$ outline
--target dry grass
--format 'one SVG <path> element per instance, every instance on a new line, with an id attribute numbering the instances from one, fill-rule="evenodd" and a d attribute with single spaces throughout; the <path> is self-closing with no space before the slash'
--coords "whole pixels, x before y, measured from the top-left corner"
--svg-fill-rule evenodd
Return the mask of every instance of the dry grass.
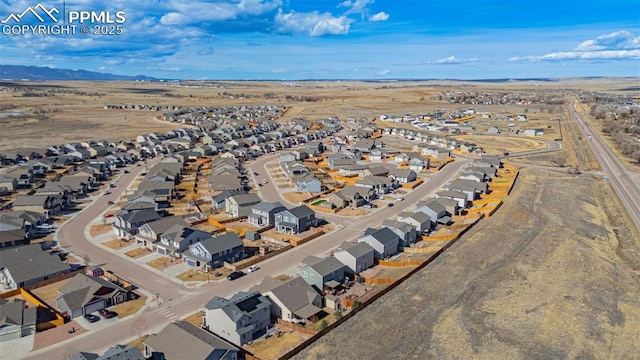
<path id="1" fill-rule="evenodd" d="M 111 224 L 98 224 L 96 225 L 91 225 L 90 228 L 90 235 L 93 237 L 103 234 L 108 233 L 112 228 Z"/>
<path id="2" fill-rule="evenodd" d="M 205 314 L 204 311 L 200 311 L 191 315 L 184 319 L 182 320 L 188 322 L 194 325 L 194 326 L 201 327 L 203 323 L 203 318 Z"/>
<path id="3" fill-rule="evenodd" d="M 289 202 L 296 203 L 294 204 L 300 203 L 314 196 L 313 194 L 305 193 L 290 192 L 286 192 L 282 194 L 284 198 L 288 200 Z"/>
<path id="4" fill-rule="evenodd" d="M 152 253 L 153 251 L 150 250 L 146 248 L 140 247 L 139 247 L 125 253 L 125 255 L 126 255 L 133 258 L 138 258 Z"/>
<path id="5" fill-rule="evenodd" d="M 163 256 L 163 257 L 158 258 L 150 261 L 146 263 L 148 265 L 161 271 L 165 269 L 169 266 L 173 264 L 170 257 Z"/>
<path id="6" fill-rule="evenodd" d="M 293 279 L 293 277 L 289 275 L 281 274 L 274 277 L 275 279 L 283 281 L 287 281 Z"/>
<path id="7" fill-rule="evenodd" d="M 150 336 L 148 335 L 144 335 L 141 337 L 137 338 L 134 340 L 126 344 L 126 345 L 138 347 L 137 348 L 142 351 L 144 350 L 144 341 Z"/>
<path id="8" fill-rule="evenodd" d="M 355 209 L 347 208 L 341 210 L 337 212 L 338 215 L 345 216 L 364 216 L 369 213 L 368 212 L 364 207 L 360 207 Z"/>
<path id="9" fill-rule="evenodd" d="M 277 335 L 254 343 L 250 345 L 245 346 L 245 349 L 261 360 L 274 360 L 303 341 L 307 338 L 305 335 L 295 332 L 287 332 L 278 337 Z"/>
<path id="10" fill-rule="evenodd" d="M 535 139 L 520 137 L 487 135 L 466 135 L 462 136 L 455 136 L 456 139 L 474 143 L 483 148 L 488 155 L 499 155 L 505 152 L 519 152 L 537 150 L 546 148 L 546 143 Z"/>
<path id="11" fill-rule="evenodd" d="M 220 268 L 208 273 L 206 273 L 195 269 L 191 269 L 187 271 L 176 276 L 176 278 L 182 281 L 207 281 L 211 280 L 212 281 L 221 279 L 226 277 L 232 270 L 225 268 Z M 220 276 L 216 276 L 216 274 L 220 274 Z"/>
<path id="12" fill-rule="evenodd" d="M 247 232 L 250 231 L 255 231 L 259 229 L 259 227 L 257 227 L 247 222 L 231 222 L 233 223 L 228 223 L 224 224 L 227 228 L 228 229 L 233 229 L 239 231 Z"/>
<path id="13" fill-rule="evenodd" d="M 273 229 L 266 231 L 261 234 L 263 238 L 268 237 L 266 238 L 271 238 L 279 240 L 288 242 L 294 239 L 298 239 L 299 237 L 295 235 L 290 234 L 286 234 L 280 233 L 276 231 Z"/>
<path id="14" fill-rule="evenodd" d="M 133 245 L 129 242 L 121 239 L 114 239 L 109 241 L 103 242 L 101 243 L 102 245 L 110 248 L 114 250 Z"/>
<path id="15" fill-rule="evenodd" d="M 144 306 L 146 302 L 147 297 L 143 295 L 135 299 L 125 302 L 116 305 L 110 308 L 118 314 L 118 318 L 124 318 L 130 315 L 134 314 Z"/>

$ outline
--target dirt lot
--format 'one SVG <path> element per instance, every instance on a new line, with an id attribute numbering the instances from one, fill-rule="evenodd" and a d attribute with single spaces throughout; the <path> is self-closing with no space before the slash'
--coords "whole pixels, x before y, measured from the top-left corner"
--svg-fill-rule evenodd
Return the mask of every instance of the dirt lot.
<path id="1" fill-rule="evenodd" d="M 537 150 L 546 148 L 546 143 L 539 140 L 521 137 L 494 136 L 490 135 L 466 135 L 464 136 L 455 136 L 456 139 L 467 141 L 474 143 L 483 148 L 488 155 L 500 155 L 506 152 L 519 152 Z"/>
<path id="2" fill-rule="evenodd" d="M 295 359 L 377 359 L 383 354 L 385 359 L 471 359 L 633 359 L 640 355 L 640 254 L 639 235 L 620 209 L 608 184 L 596 182 L 587 176 L 574 177 L 536 169 L 524 169 L 510 198 L 495 215 L 482 221 L 448 249 L 442 256 L 385 296 L 299 354 Z M 376 341 L 371 341 L 371 333 L 376 334 Z"/>
<path id="3" fill-rule="evenodd" d="M 280 337 L 275 336 L 259 341 L 245 347 L 248 351 L 252 353 L 261 360 L 274 360 L 287 351 L 308 338 L 306 335 L 296 332 L 284 332 Z"/>

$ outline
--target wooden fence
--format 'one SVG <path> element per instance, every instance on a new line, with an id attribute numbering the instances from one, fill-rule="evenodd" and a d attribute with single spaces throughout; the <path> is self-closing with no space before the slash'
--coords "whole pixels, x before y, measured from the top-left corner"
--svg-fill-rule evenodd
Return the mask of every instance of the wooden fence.
<path id="1" fill-rule="evenodd" d="M 416 260 L 394 261 L 383 260 L 379 260 L 378 265 L 390 267 L 405 267 L 418 266 L 422 264 L 422 261 Z M 407 248 L 405 248 L 405 252 Z"/>
<path id="2" fill-rule="evenodd" d="M 409 253 L 425 253 L 434 252 L 440 250 L 442 246 L 425 246 L 421 247 L 405 247 L 403 251 Z"/>
<path id="3" fill-rule="evenodd" d="M 371 285 L 378 284 L 383 284 L 387 285 L 392 284 L 397 281 L 397 279 L 389 278 L 364 278 L 364 282 L 367 284 L 373 284 Z"/>
<path id="4" fill-rule="evenodd" d="M 299 246 L 311 240 L 323 235 L 325 233 L 321 230 L 319 230 L 319 231 L 304 238 L 300 239 L 292 239 L 289 243 L 294 246 Z"/>
<path id="5" fill-rule="evenodd" d="M 310 335 L 314 335 L 318 333 L 319 331 L 313 329 L 289 322 L 286 321 L 279 318 L 276 321 L 277 325 L 294 330 L 294 331 Z"/>
<path id="6" fill-rule="evenodd" d="M 425 181 L 421 178 L 416 179 L 413 183 L 409 184 L 402 184 L 402 186 L 403 188 L 414 189 L 423 183 Z"/>
<path id="7" fill-rule="evenodd" d="M 243 269 L 263 261 L 280 254 L 292 248 L 292 245 L 287 245 L 280 249 L 267 253 L 263 255 L 257 255 L 250 258 L 234 264 L 236 269 Z"/>

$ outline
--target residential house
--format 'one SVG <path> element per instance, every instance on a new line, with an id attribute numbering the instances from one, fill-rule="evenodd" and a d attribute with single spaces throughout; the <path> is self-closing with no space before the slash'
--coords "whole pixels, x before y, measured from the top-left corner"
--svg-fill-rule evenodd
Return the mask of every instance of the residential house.
<path id="1" fill-rule="evenodd" d="M 17 229 L 9 230 L 4 230 L 0 231 L 0 248 L 4 248 L 23 245 L 26 245 L 30 243 L 29 237 L 25 231 L 21 228 Z M 2 226 L 1 222 L 0 226 Z"/>
<path id="2" fill-rule="evenodd" d="M 363 171 L 363 177 L 370 176 L 382 176 L 386 177 L 389 173 L 389 171 L 386 167 L 382 166 L 377 166 L 373 167 L 370 167 L 367 169 Z"/>
<path id="3" fill-rule="evenodd" d="M 364 236 L 358 239 L 357 242 L 363 242 L 369 244 L 375 251 L 375 259 L 384 259 L 392 256 L 398 253 L 398 247 L 400 243 L 400 237 L 389 228 L 384 227 L 380 229 L 367 229 Z"/>
<path id="4" fill-rule="evenodd" d="M 155 181 L 145 180 L 138 185 L 138 189 L 135 195 L 144 194 L 148 196 L 152 196 L 156 202 L 161 203 L 167 203 L 171 200 L 175 198 L 175 192 L 174 188 L 175 184 L 173 181 Z"/>
<path id="5" fill-rule="evenodd" d="M 449 214 L 455 215 L 459 215 L 461 208 L 460 208 L 457 200 L 449 199 L 450 198 L 439 197 L 441 198 L 436 198 L 437 202 L 444 206 L 446 210 Z"/>
<path id="6" fill-rule="evenodd" d="M 175 225 L 188 226 L 190 225 L 182 217 L 170 216 L 152 222 L 148 222 L 138 227 L 138 232 L 136 235 L 136 243 L 142 245 L 151 250 L 156 250 L 157 244 L 160 240 L 161 235 Z"/>
<path id="7" fill-rule="evenodd" d="M 544 134 L 544 129 L 540 128 L 533 128 L 531 129 L 525 129 L 524 131 L 524 135 L 527 136 L 543 136 Z"/>
<path id="8" fill-rule="evenodd" d="M 416 180 L 417 176 L 415 171 L 410 169 L 401 169 L 397 168 L 390 170 L 390 171 L 388 176 L 399 183 L 402 184 L 408 183 Z"/>
<path id="9" fill-rule="evenodd" d="M 415 227 L 418 234 L 422 234 L 427 232 L 431 229 L 432 223 L 431 225 L 431 220 L 427 214 L 423 212 L 403 212 L 398 215 L 397 219 L 399 222 L 403 222 L 411 225 Z"/>
<path id="10" fill-rule="evenodd" d="M 429 159 L 418 155 L 419 156 L 411 157 L 409 160 L 409 169 L 415 172 L 415 173 L 419 173 L 424 170 L 428 169 L 429 165 Z"/>
<path id="11" fill-rule="evenodd" d="M 111 282 L 100 277 L 88 276 L 80 272 L 72 278 L 58 289 L 58 296 L 56 300 L 57 307 L 61 312 L 65 312 L 72 318 L 81 316 L 95 312 L 126 301 L 131 298 L 131 293 L 123 288 Z"/>
<path id="12" fill-rule="evenodd" d="M 234 263 L 244 258 L 244 248 L 243 243 L 236 233 L 232 232 L 227 233 L 207 238 L 189 246 L 188 250 L 184 251 L 182 255 L 186 264 L 191 267 L 197 267 L 205 270 L 212 269 L 216 269 L 222 267 L 225 263 Z"/>
<path id="13" fill-rule="evenodd" d="M 296 192 L 322 192 L 322 185 L 321 180 L 316 177 L 311 173 L 306 174 L 302 175 L 295 178 L 294 179 L 296 186 Z"/>
<path id="14" fill-rule="evenodd" d="M 275 214 L 275 223 L 276 231 L 284 233 L 298 234 L 306 231 L 313 227 L 317 226 L 317 220 L 315 216 L 315 212 L 306 206 L 302 205 L 289 210 L 285 210 Z"/>
<path id="15" fill-rule="evenodd" d="M 108 349 L 103 355 L 99 355 L 95 353 L 79 352 L 73 355 L 70 360 L 145 360 L 146 358 L 142 353 L 136 346 L 132 345 L 120 345 L 118 344 Z"/>
<path id="16" fill-rule="evenodd" d="M 132 211 L 126 210 L 117 214 L 112 225 L 113 230 L 116 236 L 121 238 L 130 239 L 137 234 L 139 226 L 158 220 L 162 218 L 155 210 L 149 209 L 142 209 L 144 210 Z M 136 204 L 150 204 L 148 203 L 133 203 Z"/>
<path id="17" fill-rule="evenodd" d="M 357 186 L 344 186 L 341 190 L 331 193 L 327 199 L 335 208 L 344 208 L 349 207 L 356 208 L 364 205 L 372 201 L 377 198 L 375 190 L 370 188 Z"/>
<path id="18" fill-rule="evenodd" d="M 383 149 L 372 149 L 369 154 L 369 161 L 373 162 L 382 161 L 385 157 L 386 159 L 386 151 L 383 151 Z"/>
<path id="19" fill-rule="evenodd" d="M 22 196 L 17 196 L 12 206 L 14 210 L 21 210 L 37 212 L 44 214 L 47 218 L 59 215 L 63 209 L 67 208 L 69 200 L 65 195 L 20 195 Z"/>
<path id="20" fill-rule="evenodd" d="M 29 307 L 25 300 L 13 298 L 11 301 L 0 298 L 0 343 L 10 340 L 22 338 L 27 336 L 34 335 L 36 331 L 36 327 L 38 307 L 34 306 Z M 4 356 L 9 356 L 6 352 Z"/>
<path id="21" fill-rule="evenodd" d="M 264 227 L 273 226 L 275 223 L 275 214 L 282 211 L 287 209 L 279 202 L 275 202 L 271 203 L 267 202 L 261 202 L 251 207 L 251 212 L 248 216 L 248 222 L 258 227 Z"/>
<path id="22" fill-rule="evenodd" d="M 467 199 L 470 201 L 476 200 L 481 193 L 487 193 L 488 189 L 487 183 L 474 181 L 474 180 L 459 179 L 455 179 L 449 184 L 444 187 L 450 190 L 463 192 L 467 195 Z"/>
<path id="23" fill-rule="evenodd" d="M 316 315 L 322 312 L 323 302 L 322 296 L 310 285 L 303 279 L 299 277 L 284 281 L 267 276 L 263 279 L 261 283 L 252 287 L 249 291 L 258 291 L 268 298 L 271 303 L 271 317 L 284 320 L 289 322 L 310 319 L 315 320 Z"/>
<path id="24" fill-rule="evenodd" d="M 355 187 L 361 187 L 371 189 L 378 195 L 383 195 L 388 193 L 392 190 L 398 187 L 397 183 L 394 179 L 384 176 L 366 176 L 361 179 L 355 182 Z"/>
<path id="25" fill-rule="evenodd" d="M 461 191 L 449 190 L 441 191 L 435 194 L 437 198 L 451 199 L 456 201 L 459 208 L 462 209 L 466 208 L 468 204 L 469 194 Z"/>
<path id="26" fill-rule="evenodd" d="M 339 250 L 333 253 L 334 257 L 347 267 L 346 273 L 352 275 L 358 274 L 363 271 L 374 265 L 375 251 L 368 243 L 364 242 L 355 243 L 351 242 L 343 242 L 340 246 Z"/>
<path id="27" fill-rule="evenodd" d="M 246 194 L 246 191 L 242 190 L 237 191 L 225 190 L 217 194 L 212 196 L 212 208 L 215 210 L 225 209 L 226 203 L 226 199 L 234 195 Z"/>
<path id="28" fill-rule="evenodd" d="M 176 224 L 169 228 L 160 236 L 160 240 L 157 244 L 157 252 L 163 255 L 171 256 L 176 258 L 180 257 L 182 252 L 186 251 L 188 247 L 198 242 L 211 238 L 211 233 L 200 230 L 193 227 Z"/>
<path id="29" fill-rule="evenodd" d="M 12 290 L 30 285 L 62 275 L 70 272 L 72 268 L 67 264 L 62 262 L 59 257 L 51 255 L 43 250 L 40 244 L 30 244 L 28 245 L 0 249 L 0 282 L 4 291 Z"/>
<path id="30" fill-rule="evenodd" d="M 369 153 L 373 151 L 373 149 L 376 149 L 376 141 L 372 139 L 364 139 L 356 141 L 353 145 L 352 148 L 354 151 L 358 151 L 362 153 Z"/>
<path id="31" fill-rule="evenodd" d="M 439 202 L 437 198 L 431 198 L 427 200 L 419 202 L 416 205 L 415 211 L 424 213 L 431 219 L 432 225 L 433 229 L 437 223 L 447 224 L 451 222 L 451 215 L 443 205 Z"/>
<path id="32" fill-rule="evenodd" d="M 261 201 L 260 197 L 256 194 L 252 193 L 243 194 L 233 195 L 227 198 L 225 202 L 225 213 L 232 218 L 247 216 L 251 213 L 251 208 L 256 204 L 260 203 Z"/>
<path id="33" fill-rule="evenodd" d="M 464 171 L 459 174 L 459 178 L 462 179 L 470 180 L 478 182 L 483 182 L 488 180 L 488 176 L 483 172 L 478 171 L 466 170 L 468 171 Z"/>
<path id="34" fill-rule="evenodd" d="M 237 360 L 241 351 L 239 348 L 231 344 L 212 333 L 185 321 L 178 321 L 167 324 L 159 333 L 150 335 L 143 341 L 144 349 L 144 356 L 150 359 L 169 359 L 212 360 Z"/>
<path id="35" fill-rule="evenodd" d="M 18 187 L 18 179 L 14 177 L 4 175 L 0 175 L 0 188 L 5 188 L 7 192 L 14 192 Z"/>
<path id="36" fill-rule="evenodd" d="M 409 247 L 414 244 L 417 240 L 417 233 L 416 228 L 412 225 L 405 222 L 396 221 L 394 220 L 387 219 L 382 222 L 382 226 L 388 228 L 394 232 L 400 239 L 399 245 L 403 247 Z"/>
<path id="37" fill-rule="evenodd" d="M 238 292 L 228 299 L 223 298 L 215 295 L 205 306 L 205 326 L 208 326 L 210 331 L 232 343 L 243 346 L 249 343 L 265 333 L 270 326 L 270 311 L 271 303 L 266 297 L 257 292 Z"/>
<path id="38" fill-rule="evenodd" d="M 299 274 L 303 280 L 320 292 L 323 292 L 327 288 L 334 289 L 344 282 L 347 269 L 347 267 L 337 259 L 331 256 L 323 258 L 312 256 L 308 256 L 302 260 L 301 266 L 299 269 Z"/>

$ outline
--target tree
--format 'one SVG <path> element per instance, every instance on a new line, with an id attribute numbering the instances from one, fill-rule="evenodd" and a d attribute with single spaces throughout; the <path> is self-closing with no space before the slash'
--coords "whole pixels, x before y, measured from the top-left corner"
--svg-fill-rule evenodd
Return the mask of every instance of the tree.
<path id="1" fill-rule="evenodd" d="M 320 322 L 319 327 L 320 331 L 324 330 L 324 328 L 325 330 L 328 324 L 326 319 L 324 319 Z"/>

